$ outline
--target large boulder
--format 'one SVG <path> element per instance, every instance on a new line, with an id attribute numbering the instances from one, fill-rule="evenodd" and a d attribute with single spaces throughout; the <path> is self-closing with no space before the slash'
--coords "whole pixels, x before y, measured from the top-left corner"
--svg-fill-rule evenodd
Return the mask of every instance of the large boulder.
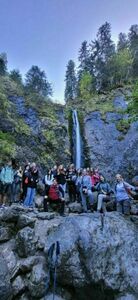
<path id="1" fill-rule="evenodd" d="M 26 257 L 31 255 L 35 255 L 36 250 L 37 238 L 35 236 L 35 232 L 32 228 L 28 227 L 26 227 L 22 229 L 18 232 L 16 239 L 16 244 L 17 252 L 20 257 Z"/>
<path id="2" fill-rule="evenodd" d="M 0 259 L 0 299 L 4 300 L 8 300 L 12 299 L 12 290 L 10 280 L 10 278 L 7 265 L 5 261 L 1 256 Z"/>
<path id="3" fill-rule="evenodd" d="M 45 251 L 46 255 L 51 244 L 56 241 L 59 241 L 61 250 L 58 272 L 58 280 L 61 285 L 69 287 L 72 286 L 75 290 L 78 296 L 78 299 L 88 300 L 93 290 L 93 299 L 97 299 L 96 297 L 103 299 L 102 289 L 105 294 L 111 291 L 113 296 L 117 292 L 127 293 L 129 289 L 135 296 L 138 292 L 138 279 L 137 256 L 137 249 L 138 243 L 135 225 L 129 220 L 125 220 L 124 217 L 119 215 L 118 213 L 113 212 L 111 213 L 106 213 L 104 219 L 101 219 L 101 215 L 97 213 L 91 214 L 86 214 L 67 217 L 60 225 L 60 226 L 53 230 L 45 242 Z"/>
<path id="4" fill-rule="evenodd" d="M 49 283 L 49 278 L 48 274 L 44 268 L 44 265 L 40 263 L 40 264 L 37 265 L 33 267 L 28 283 L 28 287 L 31 297 L 35 298 L 39 298 L 43 297 L 46 293 Z M 45 283 L 48 282 L 48 285 Z"/>

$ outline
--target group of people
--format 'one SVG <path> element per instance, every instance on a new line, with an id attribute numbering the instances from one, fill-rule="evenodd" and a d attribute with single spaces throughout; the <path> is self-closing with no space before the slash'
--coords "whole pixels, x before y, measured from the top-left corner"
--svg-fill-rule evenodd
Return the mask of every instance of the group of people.
<path id="1" fill-rule="evenodd" d="M 106 202 L 110 201 L 112 193 L 115 195 L 116 208 L 118 212 L 128 215 L 130 212 L 130 197 L 131 191 L 136 191 L 136 187 L 133 186 L 124 181 L 123 177 L 119 174 L 116 175 L 114 187 L 113 189 L 100 172 L 97 167 L 97 169 L 88 168 L 76 170 L 74 164 L 70 164 L 70 165 L 66 170 L 63 165 L 56 165 L 47 172 L 42 181 L 44 185 L 44 210 L 48 211 L 49 204 L 55 204 L 58 206 L 60 214 L 64 215 L 66 193 L 68 192 L 69 202 L 73 202 L 77 201 L 81 203 L 84 212 L 93 211 L 94 199 L 94 192 L 97 192 L 97 212 L 106 212 Z M 22 201 L 23 205 L 27 207 L 33 207 L 35 195 L 39 178 L 39 174 L 38 169 L 35 163 L 27 163 L 23 169 L 11 161 L 8 161 L 2 168 L 0 174 L 0 203 L 1 207 L 5 206 L 9 200 L 9 203 Z"/>
<path id="2" fill-rule="evenodd" d="M 7 205 L 9 205 L 13 203 L 22 203 L 26 206 L 34 207 L 33 206 L 36 189 L 39 178 L 38 170 L 35 163 L 29 164 L 31 163 L 27 163 L 23 169 L 17 164 L 15 160 L 9 160 L 5 162 L 0 171 L 0 207 L 2 208 Z"/>

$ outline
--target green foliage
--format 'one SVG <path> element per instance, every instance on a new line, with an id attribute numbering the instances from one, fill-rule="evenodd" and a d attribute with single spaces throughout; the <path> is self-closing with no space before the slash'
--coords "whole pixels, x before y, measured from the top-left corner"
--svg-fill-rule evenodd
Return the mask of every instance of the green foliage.
<path id="1" fill-rule="evenodd" d="M 109 65 L 108 67 L 110 71 L 111 80 L 110 83 L 115 86 L 124 85 L 122 84 L 127 83 L 130 81 L 132 72 L 131 73 L 132 67 L 132 61 L 133 61 L 130 50 L 126 48 L 124 49 L 119 51 L 113 55 L 108 63 Z"/>
<path id="2" fill-rule="evenodd" d="M 59 147 L 58 146 L 58 145 L 56 137 L 54 130 L 43 130 L 43 135 L 45 136 L 47 145 L 50 147 L 51 147 L 51 149 Z"/>
<path id="3" fill-rule="evenodd" d="M 9 76 L 16 84 L 22 87 L 23 87 L 22 76 L 19 70 L 14 69 L 10 72 Z"/>
<path id="4" fill-rule="evenodd" d="M 91 98 L 92 94 L 92 83 L 93 79 L 89 72 L 87 72 L 85 71 L 82 76 L 80 80 L 79 87 L 79 89 L 80 93 L 79 91 L 80 96 L 82 99 L 86 99 L 86 100 Z"/>
<path id="5" fill-rule="evenodd" d="M 12 80 L 10 79 L 8 75 L 4 76 L 0 76 L 0 91 L 1 91 L 7 96 L 15 96 L 22 95 L 22 92 L 20 88 L 17 83 L 16 83 Z"/>
<path id="6" fill-rule="evenodd" d="M 65 89 L 65 100 L 67 103 L 67 101 L 75 99 L 76 95 L 76 80 L 75 69 L 75 65 L 73 61 L 71 59 L 68 63 L 66 71 L 66 75 L 65 80 L 66 84 Z"/>
<path id="7" fill-rule="evenodd" d="M 133 86 L 132 93 L 132 98 L 130 102 L 129 103 L 128 109 L 128 113 L 131 113 L 134 117 L 134 118 L 136 117 L 137 119 L 138 113 L 138 80 L 136 80 Z"/>
<path id="8" fill-rule="evenodd" d="M 15 155 L 16 147 L 13 136 L 8 133 L 3 133 L 5 132 L 0 131 L 0 151 L 1 155 L 0 162 L 1 163 L 3 159 L 10 157 L 14 157 Z"/>
<path id="9" fill-rule="evenodd" d="M 7 57 L 6 53 L 1 53 L 0 56 L 0 76 L 5 76 L 7 71 Z"/>
<path id="10" fill-rule="evenodd" d="M 26 77 L 26 88 L 27 92 L 32 93 L 36 93 L 41 96 L 47 97 L 52 95 L 52 89 L 51 85 L 48 81 L 46 75 L 44 71 L 40 71 L 42 70 L 37 66 L 32 66 L 30 70 L 27 72 Z"/>
<path id="11" fill-rule="evenodd" d="M 7 110 L 10 106 L 9 101 L 8 101 L 6 96 L 5 95 L 5 94 L 0 91 L 0 109 L 2 112 L 6 112 L 7 114 Z"/>
<path id="12" fill-rule="evenodd" d="M 119 35 L 118 39 L 117 50 L 120 51 L 121 51 L 128 48 L 128 42 L 127 35 L 126 34 L 121 32 Z"/>
<path id="13" fill-rule="evenodd" d="M 29 126 L 25 123 L 23 119 L 19 118 L 21 119 L 17 119 L 15 123 L 15 132 L 21 134 L 23 134 L 27 136 L 30 136 L 31 132 L 31 130 Z"/>
<path id="14" fill-rule="evenodd" d="M 130 120 L 128 119 L 123 119 L 119 121 L 116 125 L 116 127 L 117 129 L 125 134 L 126 134 L 128 130 L 130 127 Z"/>
<path id="15" fill-rule="evenodd" d="M 137 80 L 134 86 L 132 93 L 133 102 L 133 106 L 134 110 L 136 110 L 137 113 L 138 111 L 138 80 Z"/>

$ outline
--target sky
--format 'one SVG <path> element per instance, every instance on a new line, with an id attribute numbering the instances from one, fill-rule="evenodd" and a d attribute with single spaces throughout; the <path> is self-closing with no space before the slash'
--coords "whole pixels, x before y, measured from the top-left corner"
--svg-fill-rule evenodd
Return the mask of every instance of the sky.
<path id="1" fill-rule="evenodd" d="M 132 24 L 138 24 L 138 0 L 0 0 L 0 52 L 6 52 L 8 59 L 8 69 L 19 69 L 23 76 L 25 75 L 32 65 L 37 65 L 46 72 L 48 80 L 52 83 L 54 93 L 53 98 L 63 103 L 64 97 L 64 81 L 66 69 L 66 65 L 71 58 L 77 63 L 78 52 L 82 42 L 86 40 L 89 42 L 94 39 L 99 28 L 103 23 L 107 22 L 111 23 L 112 29 L 112 39 L 116 42 L 119 32 L 127 32 Z"/>

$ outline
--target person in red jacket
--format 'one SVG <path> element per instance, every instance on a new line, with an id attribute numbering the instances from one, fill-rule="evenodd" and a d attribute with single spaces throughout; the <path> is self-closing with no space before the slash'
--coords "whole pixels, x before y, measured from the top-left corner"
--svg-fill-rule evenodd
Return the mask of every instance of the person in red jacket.
<path id="1" fill-rule="evenodd" d="M 54 181 L 53 182 L 49 189 L 47 193 L 44 197 L 44 211 L 48 212 L 48 202 L 51 203 L 55 203 L 60 206 L 60 213 L 63 217 L 64 213 L 65 202 L 64 199 L 64 191 L 60 185 L 58 183 L 56 178 L 52 180 Z"/>

